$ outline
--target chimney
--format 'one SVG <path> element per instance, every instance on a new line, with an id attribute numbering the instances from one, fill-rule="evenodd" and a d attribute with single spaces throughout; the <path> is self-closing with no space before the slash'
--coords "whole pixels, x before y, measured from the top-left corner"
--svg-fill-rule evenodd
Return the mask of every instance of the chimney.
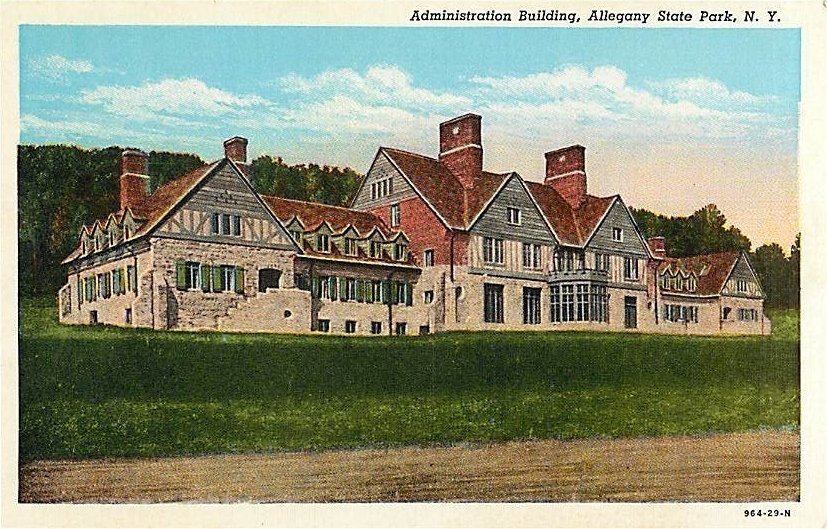
<path id="1" fill-rule="evenodd" d="M 585 170 L 585 147 L 578 145 L 571 146 L 545 153 L 546 165 L 546 173 L 544 184 L 551 187 L 560 194 L 573 209 L 579 208 L 587 192 L 587 182 Z"/>
<path id="2" fill-rule="evenodd" d="M 142 151 L 136 150 L 125 150 L 122 154 L 122 169 L 120 179 L 120 208 L 134 207 L 145 199 L 148 195 L 149 179 L 147 168 L 148 164 L 148 155 Z"/>
<path id="3" fill-rule="evenodd" d="M 233 161 L 246 164 L 247 162 L 247 151 L 248 139 L 238 136 L 236 136 L 224 141 L 225 157 Z"/>
<path id="4" fill-rule="evenodd" d="M 647 242 L 652 253 L 656 258 L 665 258 L 667 254 L 665 248 L 665 238 L 662 236 L 650 237 Z"/>
<path id="5" fill-rule="evenodd" d="M 483 161 L 483 151 L 481 141 L 481 116 L 469 113 L 452 119 L 440 124 L 440 147 L 439 160 L 441 164 L 460 180 L 464 188 L 472 188 L 481 176 Z"/>

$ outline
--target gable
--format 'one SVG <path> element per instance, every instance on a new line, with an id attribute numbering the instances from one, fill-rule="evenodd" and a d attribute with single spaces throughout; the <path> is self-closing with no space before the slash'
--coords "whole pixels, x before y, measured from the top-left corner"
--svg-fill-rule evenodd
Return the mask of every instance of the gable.
<path id="1" fill-rule="evenodd" d="M 233 168 L 229 163 L 225 163 L 203 179 L 189 195 L 179 202 L 153 233 L 177 238 L 229 244 L 252 244 L 257 246 L 281 249 L 296 249 L 295 244 L 282 225 L 277 221 L 244 179 Z M 220 222 L 224 222 L 223 216 L 240 217 L 240 235 L 214 234 L 212 229 L 213 217 L 216 213 L 223 218 Z"/>
<path id="2" fill-rule="evenodd" d="M 618 198 L 606 213 L 602 221 L 598 225 L 585 247 L 590 250 L 611 253 L 616 253 L 644 257 L 649 257 L 646 243 L 642 238 L 635 225 L 631 215 L 624 203 Z M 615 228 L 622 230 L 622 242 L 615 241 L 613 235 Z"/>
<path id="3" fill-rule="evenodd" d="M 372 210 L 377 207 L 385 206 L 418 196 L 414 190 L 393 164 L 384 152 L 380 151 L 376 157 L 352 203 L 352 208 L 359 210 Z M 374 198 L 372 194 L 373 184 L 382 185 L 386 180 L 389 186 L 388 195 Z"/>
<path id="4" fill-rule="evenodd" d="M 480 214 L 470 230 L 472 234 L 544 244 L 556 242 L 555 238 L 532 199 L 520 181 L 519 176 L 512 176 L 492 199 L 488 205 Z M 520 212 L 520 224 L 516 226 L 508 223 L 508 208 L 517 208 Z"/>
<path id="5" fill-rule="evenodd" d="M 722 289 L 722 293 L 732 295 L 747 295 L 754 296 L 763 294 L 759 281 L 743 253 L 739 257 L 734 266 Z M 740 292 L 737 287 L 739 281 L 745 281 L 747 284 L 747 292 Z"/>

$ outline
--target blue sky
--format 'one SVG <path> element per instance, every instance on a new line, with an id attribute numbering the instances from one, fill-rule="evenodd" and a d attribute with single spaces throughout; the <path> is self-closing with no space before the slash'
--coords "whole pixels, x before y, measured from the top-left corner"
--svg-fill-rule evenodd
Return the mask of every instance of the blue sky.
<path id="1" fill-rule="evenodd" d="M 115 145 L 194 152 L 209 160 L 220 156 L 222 139 L 238 134 L 249 138 L 251 153 L 283 156 L 289 163 L 313 162 L 351 166 L 365 172 L 378 145 L 387 145 L 435 155 L 437 123 L 470 110 L 483 116 L 486 168 L 497 171 L 516 170 L 528 179 L 541 179 L 543 152 L 572 143 L 586 144 L 590 191 L 599 194 L 621 193 L 629 204 L 673 214 L 687 214 L 713 201 L 756 242 L 776 241 L 787 247 L 797 231 L 797 117 L 800 87 L 799 30 L 507 28 L 151 27 L 23 26 L 20 33 L 21 143 L 72 143 L 87 147 Z M 786 213 L 767 225 L 748 208 L 783 208 Z"/>

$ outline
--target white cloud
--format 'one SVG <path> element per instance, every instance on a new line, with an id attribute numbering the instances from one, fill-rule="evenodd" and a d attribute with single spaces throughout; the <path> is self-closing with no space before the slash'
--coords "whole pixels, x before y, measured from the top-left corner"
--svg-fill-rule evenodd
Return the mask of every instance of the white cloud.
<path id="1" fill-rule="evenodd" d="M 268 105 L 266 99 L 253 95 L 236 95 L 220 89 L 211 87 L 202 81 L 191 79 L 167 79 L 156 82 L 148 82 L 138 86 L 100 86 L 92 90 L 84 90 L 81 95 L 81 101 L 86 104 L 101 105 L 107 112 L 137 119 L 152 120 L 177 116 L 201 116 L 208 118 Z"/>
<path id="2" fill-rule="evenodd" d="M 278 84 L 286 92 L 296 93 L 315 98 L 327 98 L 339 95 L 348 96 L 366 103 L 397 106 L 408 108 L 428 109 L 452 107 L 468 105 L 470 101 L 467 97 L 446 93 L 441 94 L 427 89 L 415 87 L 409 74 L 396 66 L 372 66 L 363 74 L 349 68 L 322 72 L 313 77 L 304 77 L 294 74 L 290 74 L 281 78 Z"/>
<path id="3" fill-rule="evenodd" d="M 726 104 L 749 106 L 771 103 L 777 99 L 770 96 L 758 96 L 747 92 L 729 89 L 726 85 L 719 81 L 702 77 L 694 77 L 648 82 L 649 86 L 671 99 L 690 100 L 711 105 Z"/>
<path id="4" fill-rule="evenodd" d="M 63 79 L 70 74 L 81 74 L 93 72 L 94 68 L 93 64 L 87 60 L 79 59 L 69 59 L 60 55 L 55 54 L 45 57 L 38 58 L 30 61 L 30 66 L 35 74 L 44 77 L 55 80 Z"/>

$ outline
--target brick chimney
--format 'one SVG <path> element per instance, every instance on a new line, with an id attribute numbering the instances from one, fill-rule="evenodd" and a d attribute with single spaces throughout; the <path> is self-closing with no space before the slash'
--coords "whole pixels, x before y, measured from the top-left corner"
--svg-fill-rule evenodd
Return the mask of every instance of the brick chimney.
<path id="1" fill-rule="evenodd" d="M 650 237 L 647 242 L 652 253 L 656 258 L 665 258 L 667 254 L 665 248 L 665 238 L 662 236 Z"/>
<path id="2" fill-rule="evenodd" d="M 122 154 L 122 158 L 120 182 L 120 208 L 134 207 L 138 204 L 144 201 L 148 194 L 149 182 L 149 178 L 147 169 L 148 165 L 148 155 L 142 151 L 136 150 L 125 150 Z"/>
<path id="3" fill-rule="evenodd" d="M 248 139 L 238 136 L 236 136 L 224 141 L 225 157 L 233 161 L 246 164 L 247 160 L 247 151 Z"/>
<path id="4" fill-rule="evenodd" d="M 481 176 L 483 161 L 483 152 L 481 140 L 481 116 L 469 113 L 452 119 L 440 124 L 440 147 L 439 160 L 442 165 L 458 178 L 465 188 L 473 187 Z"/>
<path id="5" fill-rule="evenodd" d="M 571 146 L 545 153 L 546 165 L 546 173 L 544 184 L 550 186 L 558 192 L 572 208 L 577 209 L 581 204 L 587 192 L 587 181 L 585 169 L 585 147 L 578 145 Z"/>

